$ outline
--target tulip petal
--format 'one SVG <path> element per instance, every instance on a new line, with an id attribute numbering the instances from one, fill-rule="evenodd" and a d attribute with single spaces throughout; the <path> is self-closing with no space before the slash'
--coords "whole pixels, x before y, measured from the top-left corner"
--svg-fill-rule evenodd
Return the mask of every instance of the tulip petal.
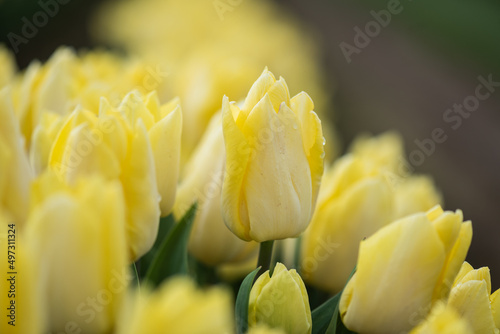
<path id="1" fill-rule="evenodd" d="M 416 214 L 386 226 L 369 238 L 361 242 L 360 246 L 357 271 L 348 284 L 347 295 L 341 298 L 341 315 L 345 324 L 349 329 L 357 332 L 384 333 L 397 333 L 410 330 L 426 313 L 421 313 L 423 308 L 427 308 L 440 273 L 440 269 L 445 261 L 444 248 L 431 223 L 424 214 Z M 375 312 L 384 300 L 384 312 Z M 406 301 L 402 306 L 401 300 Z"/>
<path id="2" fill-rule="evenodd" d="M 250 228 L 248 221 L 248 214 L 246 210 L 246 200 L 242 191 L 242 186 L 244 181 L 245 173 L 250 157 L 251 150 L 248 142 L 241 130 L 237 126 L 227 97 L 224 97 L 223 102 L 223 116 L 222 116 L 224 140 L 226 152 L 226 161 L 224 181 L 222 190 L 223 196 L 222 207 L 224 215 L 224 221 L 228 228 L 240 238 L 244 240 L 251 240 L 249 232 Z"/>
<path id="3" fill-rule="evenodd" d="M 163 217 L 169 214 L 174 204 L 178 178 L 179 174 L 180 154 L 180 147 L 182 127 L 182 114 L 179 105 L 175 110 L 158 122 L 150 129 L 149 134 L 155 165 L 156 175 L 158 184 L 158 188 L 161 198 L 160 206 Z"/>

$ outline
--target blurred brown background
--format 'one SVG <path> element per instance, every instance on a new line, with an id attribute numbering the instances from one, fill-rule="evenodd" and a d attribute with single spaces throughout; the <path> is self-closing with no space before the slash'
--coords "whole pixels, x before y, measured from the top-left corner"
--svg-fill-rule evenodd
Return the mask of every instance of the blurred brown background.
<path id="1" fill-rule="evenodd" d="M 478 109 L 462 120 L 461 126 L 454 130 L 443 119 L 444 113 L 455 104 L 462 104 L 465 98 L 474 95 L 479 75 L 500 82 L 500 2 L 493 0 L 470 1 L 440 0 L 402 1 L 399 5 L 400 12 L 392 15 L 389 23 L 378 31 L 374 30 L 368 44 L 351 55 L 351 63 L 347 62 L 340 46 L 343 42 L 355 47 L 356 26 L 364 31 L 367 23 L 375 20 L 371 11 L 387 10 L 389 1 L 369 0 L 343 1 L 309 0 L 278 0 L 284 11 L 290 12 L 312 31 L 323 49 L 324 70 L 328 77 L 334 110 L 332 114 L 341 137 L 343 150 L 359 132 L 379 133 L 391 129 L 397 129 L 404 135 L 408 155 L 418 148 L 415 141 L 430 138 L 434 128 L 442 128 L 447 136 L 446 142 L 436 144 L 434 152 L 425 158 L 420 166 L 416 166 L 416 172 L 431 174 L 444 195 L 446 210 L 463 209 L 465 218 L 473 221 L 474 235 L 468 259 L 474 267 L 487 266 L 491 269 L 494 289 L 500 288 L 500 219 L 497 211 L 500 203 L 500 148 L 500 86 L 488 98 L 480 103 Z M 60 15 L 56 15 L 26 44 L 21 44 L 16 57 L 20 68 L 24 68 L 32 59 L 46 60 L 58 46 L 95 47 L 88 34 L 88 19 L 100 1 L 73 0 L 59 7 Z M 30 17 L 40 9 L 37 1 L 5 0 L 0 2 L 0 36 L 4 44 L 11 46 L 6 36 L 10 31 L 19 32 L 23 24 L 22 16 Z"/>

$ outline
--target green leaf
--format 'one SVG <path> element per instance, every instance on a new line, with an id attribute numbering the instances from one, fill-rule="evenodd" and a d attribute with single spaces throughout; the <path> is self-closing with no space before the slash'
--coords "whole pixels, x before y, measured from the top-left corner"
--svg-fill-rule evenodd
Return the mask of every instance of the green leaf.
<path id="1" fill-rule="evenodd" d="M 134 273 L 133 284 L 132 282 L 131 286 L 137 286 L 137 288 L 140 288 L 140 282 L 138 273 L 137 268 L 135 263 L 132 263 L 131 267 L 131 271 Z"/>
<path id="2" fill-rule="evenodd" d="M 333 315 L 338 306 L 339 301 L 340 299 L 341 293 L 339 293 L 334 296 L 321 305 L 316 308 L 312 313 L 312 334 L 321 334 L 325 332 L 329 325 Z"/>
<path id="3" fill-rule="evenodd" d="M 236 327 L 238 334 L 243 334 L 247 332 L 248 328 L 248 314 L 249 298 L 251 289 L 256 275 L 261 267 L 258 267 L 253 271 L 246 276 L 241 285 L 237 295 L 235 307 Z"/>
<path id="4" fill-rule="evenodd" d="M 196 203 L 194 203 L 177 225 L 176 224 L 165 239 L 164 239 L 154 257 L 151 264 L 148 269 L 145 278 L 150 284 L 156 287 L 164 280 L 169 277 L 178 274 L 187 274 L 188 270 L 187 253 L 187 246 L 192 224 L 193 223 L 196 211 Z"/>
<path id="5" fill-rule="evenodd" d="M 143 256 L 136 262 L 136 266 L 138 274 L 140 279 L 144 278 L 155 256 L 163 241 L 167 238 L 170 231 L 176 224 L 174 216 L 171 214 L 167 216 L 160 218 L 159 226 L 158 231 L 157 237 L 154 244 L 148 253 Z"/>

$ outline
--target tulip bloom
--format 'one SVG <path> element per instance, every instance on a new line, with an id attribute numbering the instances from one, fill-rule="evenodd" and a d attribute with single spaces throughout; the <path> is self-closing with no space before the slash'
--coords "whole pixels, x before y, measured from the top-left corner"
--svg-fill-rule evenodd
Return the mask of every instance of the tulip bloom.
<path id="1" fill-rule="evenodd" d="M 324 147 L 321 123 L 314 111 L 313 102 L 304 91 L 291 99 L 284 78 L 277 79 L 266 69 L 251 88 L 241 109 L 224 97 L 223 102 L 223 130 L 226 153 L 225 173 L 222 191 L 222 204 L 224 220 L 227 226 L 239 237 L 244 240 L 254 240 L 260 242 L 297 236 L 305 230 L 313 213 L 323 170 Z"/>
<path id="2" fill-rule="evenodd" d="M 347 328 L 358 333 L 398 333 L 409 330 L 425 317 L 434 302 L 446 297 L 465 257 L 471 241 L 472 230 L 470 221 L 463 223 L 462 212 L 445 212 L 438 206 L 427 212 L 411 215 L 384 227 L 368 238 L 360 243 L 357 270 L 345 288 L 340 301 L 339 310 L 343 321 Z"/>
<path id="3" fill-rule="evenodd" d="M 357 261 L 359 242 L 393 221 L 409 214 L 428 210 L 442 201 L 430 178 L 409 176 L 395 186 L 388 177 L 397 170 L 399 159 L 403 156 L 402 139 L 391 132 L 375 137 L 357 139 L 350 153 L 339 159 L 325 173 L 318 199 L 318 205 L 310 224 L 302 239 L 301 256 L 301 273 L 305 281 L 326 291 L 333 293 L 340 291 L 344 286 Z"/>
<path id="4" fill-rule="evenodd" d="M 307 292 L 304 284 L 301 278 L 294 269 L 288 271 L 286 267 L 281 263 L 277 263 L 271 277 L 269 270 L 263 273 L 255 282 L 250 293 L 248 319 L 250 327 L 260 324 L 264 324 L 273 328 L 281 328 L 287 333 L 311 333 L 312 329 L 312 322 L 311 314 Z"/>
<path id="5" fill-rule="evenodd" d="M 125 194 L 127 213 L 127 229 L 131 260 L 137 259 L 150 249 L 156 238 L 161 207 L 162 215 L 168 214 L 174 203 L 180 158 L 180 134 L 182 122 L 181 112 L 176 100 L 163 106 L 159 105 L 156 95 L 151 92 L 144 101 L 138 94 L 132 91 L 122 102 L 116 111 L 106 99 L 102 98 L 98 116 L 91 112 L 78 108 L 67 118 L 54 143 L 49 158 L 49 166 L 63 178 L 70 182 L 81 175 L 89 175 L 98 174 L 109 180 L 120 180 Z"/>
<path id="6" fill-rule="evenodd" d="M 127 334 L 146 333 L 151 334 L 174 333 L 206 334 L 215 333 L 232 333 L 234 326 L 231 297 L 229 291 L 216 287 L 203 291 L 197 288 L 191 280 L 182 277 L 178 277 L 169 280 L 153 293 L 144 287 L 132 297 L 127 308 L 125 307 L 117 326 L 116 334 Z"/>
<path id="7" fill-rule="evenodd" d="M 189 252 L 200 261 L 211 266 L 230 263 L 239 263 L 246 260 L 255 253 L 257 244 L 253 242 L 243 241 L 232 233 L 224 223 L 221 210 L 221 194 L 225 155 L 222 129 L 220 125 L 221 117 L 220 113 L 215 115 L 209 126 L 198 147 L 193 153 L 184 170 L 185 177 L 179 186 L 174 211 L 176 218 L 180 219 L 191 205 L 196 201 L 198 205 L 188 245 Z"/>
<path id="8" fill-rule="evenodd" d="M 108 333 L 113 327 L 127 287 L 133 276 L 128 272 L 128 265 L 125 232 L 125 206 L 122 189 L 117 181 L 107 182 L 101 178 L 94 177 L 78 179 L 73 187 L 61 182 L 54 174 L 50 173 L 41 176 L 33 185 L 33 201 L 26 232 L 27 243 L 33 252 L 39 273 L 36 279 L 43 294 L 43 310 L 47 315 L 48 331 L 57 333 L 64 332 Z"/>
<path id="9" fill-rule="evenodd" d="M 498 327 L 500 324 L 500 311 L 498 297 L 500 293 L 500 289 L 490 296 L 491 292 L 491 279 L 489 270 L 486 266 L 475 270 L 469 263 L 465 262 L 456 278 L 448 300 L 448 304 L 455 309 L 468 321 L 475 333 L 494 334 L 499 332 Z"/>

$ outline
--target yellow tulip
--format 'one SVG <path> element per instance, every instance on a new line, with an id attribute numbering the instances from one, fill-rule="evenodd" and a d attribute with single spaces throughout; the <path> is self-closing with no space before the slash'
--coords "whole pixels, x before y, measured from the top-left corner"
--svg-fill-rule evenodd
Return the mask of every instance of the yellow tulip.
<path id="1" fill-rule="evenodd" d="M 467 322 L 463 319 L 460 316 L 454 309 L 440 302 L 435 305 L 427 318 L 415 328 L 410 331 L 410 334 L 468 334 L 479 333 L 472 330 Z"/>
<path id="2" fill-rule="evenodd" d="M 42 303 L 42 289 L 40 289 L 39 280 L 41 271 L 37 271 L 35 259 L 30 251 L 30 245 L 25 242 L 24 236 L 19 228 L 19 224 L 15 224 L 13 219 L 5 212 L 0 209 L 0 250 L 3 258 L 0 262 L 0 268 L 2 275 L 2 292 L 0 295 L 0 307 L 2 311 L 2 320 L 0 323 L 0 333 L 25 334 L 39 334 L 44 333 L 45 324 L 44 321 L 45 310 Z"/>
<path id="3" fill-rule="evenodd" d="M 260 324 L 264 324 L 273 328 L 281 328 L 287 333 L 311 333 L 312 329 L 312 322 L 311 314 L 307 292 L 304 284 L 301 278 L 294 269 L 288 271 L 286 267 L 281 263 L 277 263 L 271 277 L 269 270 L 263 273 L 255 282 L 250 293 L 248 319 L 250 328 Z"/>
<path id="4" fill-rule="evenodd" d="M 188 246 L 189 252 L 200 261 L 211 266 L 228 263 L 237 263 L 246 260 L 257 252 L 257 243 L 243 241 L 232 233 L 225 225 L 221 211 L 221 194 L 225 155 L 220 113 L 216 114 L 200 142 L 198 147 L 193 153 L 184 170 L 186 176 L 179 186 L 174 213 L 179 220 L 196 200 L 198 204 Z"/>
<path id="5" fill-rule="evenodd" d="M 489 269 L 486 267 L 474 270 L 472 266 L 466 262 L 464 262 L 456 278 L 448 300 L 448 304 L 455 309 L 465 319 L 466 319 L 473 329 L 474 333 L 495 334 L 499 333 L 498 325 L 500 318 L 497 313 L 498 307 L 496 300 L 499 290 L 497 290 L 496 295 L 491 295 L 491 279 Z M 495 315 L 492 311 L 495 310 Z"/>
<path id="6" fill-rule="evenodd" d="M 26 232 L 27 243 L 34 254 L 39 275 L 36 279 L 43 293 L 43 309 L 47 314 L 48 331 L 58 332 L 108 333 L 113 327 L 127 287 L 132 278 L 128 270 L 125 234 L 125 206 L 122 190 L 118 182 L 107 182 L 101 178 L 79 178 L 73 187 L 62 182 L 52 173 L 42 175 L 33 185 L 34 198 Z"/>
<path id="7" fill-rule="evenodd" d="M 301 256 L 301 272 L 305 281 L 326 291 L 336 293 L 343 288 L 356 263 L 358 255 L 359 242 L 364 238 L 368 237 L 384 226 L 401 217 L 417 212 L 425 211 L 440 203 L 441 199 L 430 179 L 426 177 L 409 177 L 395 186 L 387 176 L 397 169 L 399 158 L 403 157 L 402 141 L 400 137 L 392 133 L 386 133 L 376 137 L 357 139 L 350 153 L 339 159 L 324 175 L 318 199 L 318 205 L 310 224 L 302 239 Z"/>
<path id="8" fill-rule="evenodd" d="M 323 74 L 318 57 L 317 46 L 304 29 L 299 28 L 294 20 L 271 1 L 234 1 L 230 4 L 223 0 L 208 1 L 203 0 L 178 1 L 174 0 L 141 0 L 108 4 L 100 11 L 94 32 L 97 39 L 120 44 L 130 51 L 155 64 L 159 63 L 169 68 L 168 87 L 171 96 L 181 97 L 185 119 L 182 142 L 183 162 L 187 160 L 199 141 L 212 116 L 220 109 L 220 97 L 225 94 L 237 101 L 244 98 L 248 88 L 266 65 L 285 76 L 292 91 L 305 90 L 310 94 L 320 112 L 332 111 L 326 107 L 331 91 L 325 89 Z M 221 20 L 217 8 L 222 4 L 227 11 L 224 16 L 225 20 Z M 334 143 L 327 137 L 330 150 Z M 152 24 L 145 26 L 144 19 Z"/>
<path id="9" fill-rule="evenodd" d="M 98 116 L 91 112 L 78 108 L 66 119 L 55 140 L 49 158 L 49 166 L 63 178 L 70 182 L 82 174 L 98 174 L 110 180 L 120 180 L 124 190 L 127 210 L 127 227 L 131 259 L 135 260 L 144 254 L 152 247 L 157 235 L 160 210 L 164 216 L 169 213 L 174 204 L 180 157 L 180 131 L 182 123 L 182 117 L 177 99 L 163 106 L 159 105 L 156 95 L 151 92 L 144 100 L 137 92 L 129 93 L 116 110 L 103 97 Z"/>
<path id="10" fill-rule="evenodd" d="M 321 123 L 314 111 L 313 101 L 303 92 L 290 99 L 288 89 L 283 78 L 277 79 L 266 69 L 252 87 L 241 109 L 234 104 L 230 104 L 226 96 L 223 100 L 223 129 L 226 152 L 225 172 L 222 193 L 222 204 L 224 220 L 227 226 L 239 237 L 244 240 L 267 241 L 297 236 L 305 230 L 313 213 L 323 170 L 324 147 Z"/>
<path id="11" fill-rule="evenodd" d="M 234 325 L 231 296 L 227 290 L 217 287 L 204 291 L 197 288 L 191 280 L 181 277 L 177 277 L 166 282 L 154 293 L 143 287 L 130 300 L 117 325 L 116 334 L 127 334 L 146 333 L 150 334 L 173 333 L 205 334 L 218 333 L 233 333 Z"/>
<path id="12" fill-rule="evenodd" d="M 29 184 L 33 177 L 26 152 L 24 148 L 24 141 L 14 112 L 10 95 L 10 89 L 7 87 L 0 90 L 0 196 L 0 209 L 3 209 L 12 215 L 13 220 L 20 228 L 26 219 L 27 208 L 29 203 Z"/>
<path id="13" fill-rule="evenodd" d="M 144 95 L 159 88 L 166 77 L 164 71 L 152 67 L 151 65 L 103 51 L 95 51 L 77 54 L 70 48 L 60 47 L 44 65 L 37 61 L 33 61 L 24 72 L 17 74 L 12 82 L 14 105 L 28 149 L 33 142 L 32 134 L 39 123 L 43 113 L 50 112 L 66 117 L 78 104 L 86 109 L 98 112 L 100 97 L 105 97 L 114 105 L 119 103 L 130 90 L 138 90 Z"/>
<path id="14" fill-rule="evenodd" d="M 465 257 L 471 241 L 472 229 L 470 221 L 463 223 L 462 211 L 452 212 L 445 212 L 438 206 L 425 213 L 420 213 L 408 216 L 384 227 L 368 238 L 360 243 L 357 271 L 346 286 L 340 301 L 339 308 L 343 322 L 349 329 L 358 333 L 397 333 L 408 331 L 427 315 L 433 303 L 446 297 Z"/>

